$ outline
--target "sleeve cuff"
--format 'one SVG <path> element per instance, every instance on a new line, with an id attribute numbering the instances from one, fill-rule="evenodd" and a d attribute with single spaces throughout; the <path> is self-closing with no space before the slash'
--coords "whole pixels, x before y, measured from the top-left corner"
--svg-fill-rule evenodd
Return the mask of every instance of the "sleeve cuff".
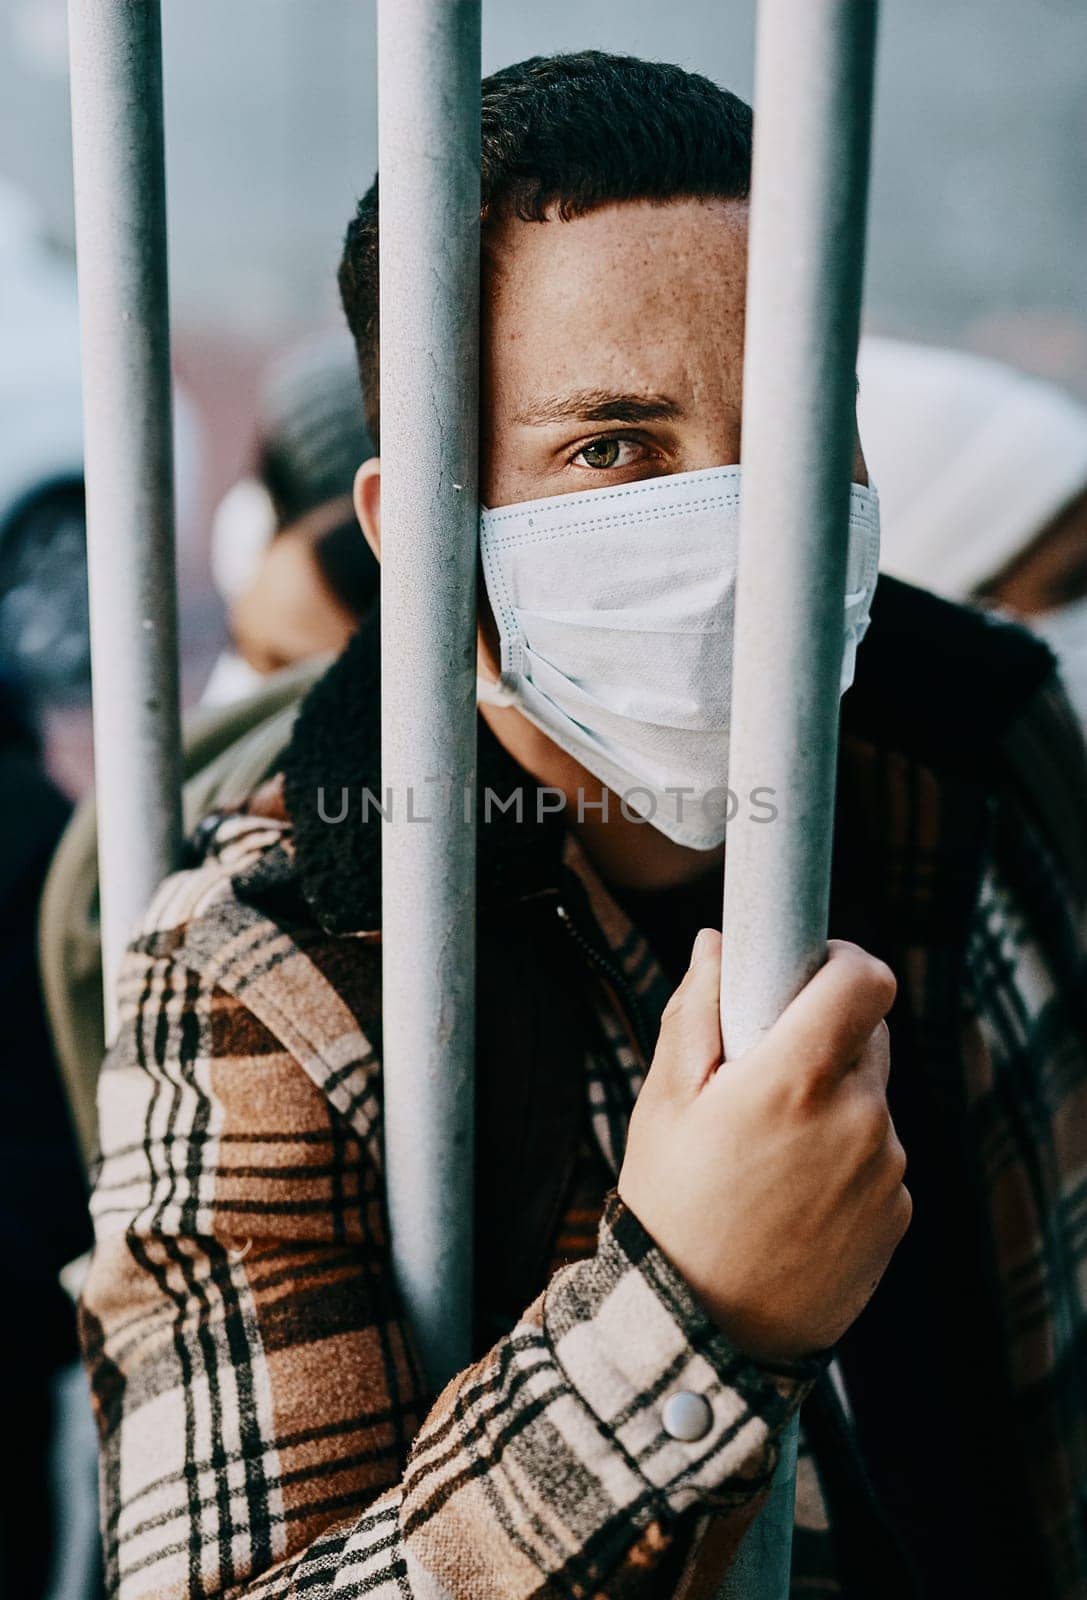
<path id="1" fill-rule="evenodd" d="M 632 1213 L 614 1193 L 608 1199 L 595 1256 L 556 1275 L 544 1299 L 544 1327 L 555 1361 L 594 1422 L 601 1452 L 618 1451 L 674 1517 L 694 1508 L 724 1510 L 740 1504 L 765 1491 L 777 1462 L 779 1436 L 829 1359 L 829 1353 L 771 1368 L 738 1352 L 714 1324 L 687 1285 Z M 678 1415 L 704 1429 L 698 1438 L 676 1438 L 667 1425 Z M 681 1393 L 688 1397 L 666 1410 L 669 1400 Z"/>

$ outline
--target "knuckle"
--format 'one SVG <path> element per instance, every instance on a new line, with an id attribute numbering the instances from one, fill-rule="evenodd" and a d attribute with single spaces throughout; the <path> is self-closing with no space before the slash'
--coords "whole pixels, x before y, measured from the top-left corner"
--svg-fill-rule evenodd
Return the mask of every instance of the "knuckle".
<path id="1" fill-rule="evenodd" d="M 751 1079 L 753 1102 L 774 1121 L 805 1117 L 811 1109 L 816 1098 L 816 1085 L 800 1070 L 785 1077 L 758 1071 L 756 1062 L 756 1070 Z"/>
<path id="2" fill-rule="evenodd" d="M 878 1008 L 882 1017 L 891 1009 L 897 993 L 897 980 L 891 968 L 879 958 L 871 955 L 865 955 L 865 981 L 874 1003 Z"/>
<path id="3" fill-rule="evenodd" d="M 768 1092 L 776 1091 L 780 1110 L 790 1109 L 800 1114 L 812 1112 L 826 1102 L 831 1090 L 835 1065 L 831 1052 L 815 1048 L 794 1064 L 788 1078 L 768 1088 Z"/>
<path id="4" fill-rule="evenodd" d="M 861 1073 L 866 1075 L 881 1085 L 885 1081 L 890 1055 L 890 1036 L 886 1023 L 881 1021 L 874 1028 L 868 1037 L 860 1056 L 858 1064 Z"/>
<path id="5" fill-rule="evenodd" d="M 832 941 L 828 946 L 830 959 L 841 963 L 840 974 L 852 994 L 854 1003 L 871 1009 L 876 1016 L 882 1017 L 890 1010 L 897 992 L 897 981 L 893 971 L 883 960 L 857 945 L 841 941 Z"/>
<path id="6" fill-rule="evenodd" d="M 901 1241 L 908 1229 L 912 1220 L 913 1212 L 913 1203 L 911 1194 L 904 1184 L 900 1184 L 897 1194 L 894 1218 L 894 1229 L 897 1242 Z"/>
<path id="7" fill-rule="evenodd" d="M 850 1134 L 853 1147 L 862 1161 L 870 1161 L 879 1156 L 885 1149 L 890 1125 L 889 1109 L 883 1096 L 868 1093 L 857 1095 L 850 1110 Z"/>
<path id="8" fill-rule="evenodd" d="M 889 1143 L 888 1154 L 888 1167 L 890 1179 L 895 1186 L 900 1186 L 904 1179 L 908 1164 L 906 1152 L 900 1140 L 892 1130 Z"/>

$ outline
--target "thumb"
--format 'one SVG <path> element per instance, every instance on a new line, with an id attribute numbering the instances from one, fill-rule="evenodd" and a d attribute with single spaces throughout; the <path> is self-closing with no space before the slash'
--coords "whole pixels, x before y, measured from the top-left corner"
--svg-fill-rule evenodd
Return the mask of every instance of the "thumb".
<path id="1" fill-rule="evenodd" d="M 693 1097 L 721 1063 L 722 1055 L 719 1000 L 721 952 L 721 934 L 716 929 L 702 929 L 695 940 L 688 971 L 664 1010 L 654 1064 L 654 1072 L 667 1088 L 685 1098 Z"/>

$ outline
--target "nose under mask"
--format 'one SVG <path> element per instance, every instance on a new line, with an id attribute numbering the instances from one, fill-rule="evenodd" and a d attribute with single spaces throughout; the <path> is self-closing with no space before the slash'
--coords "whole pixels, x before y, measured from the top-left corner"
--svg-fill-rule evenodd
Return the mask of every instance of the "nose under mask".
<path id="1" fill-rule="evenodd" d="M 730 695 L 741 478 L 739 466 L 727 466 L 528 502 L 481 512 L 480 539 L 484 576 L 501 643 L 501 675 L 498 685 L 479 682 L 480 701 L 514 706 L 637 813 L 675 842 L 700 850 L 720 845 L 726 831 Z M 879 546 L 878 498 L 874 490 L 853 485 L 850 498 L 846 591 L 843 595 L 842 693 L 852 683 L 857 646 L 866 630 L 877 577 Z"/>

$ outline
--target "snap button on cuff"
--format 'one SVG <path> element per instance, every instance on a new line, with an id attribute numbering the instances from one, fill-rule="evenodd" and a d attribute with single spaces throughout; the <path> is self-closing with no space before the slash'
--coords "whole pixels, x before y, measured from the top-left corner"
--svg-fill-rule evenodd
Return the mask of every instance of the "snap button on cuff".
<path id="1" fill-rule="evenodd" d="M 712 1408 L 704 1397 L 691 1391 L 682 1390 L 671 1395 L 664 1405 L 662 1411 L 662 1422 L 667 1433 L 676 1440 L 687 1442 L 695 1442 L 703 1438 L 711 1429 L 713 1418 Z"/>

